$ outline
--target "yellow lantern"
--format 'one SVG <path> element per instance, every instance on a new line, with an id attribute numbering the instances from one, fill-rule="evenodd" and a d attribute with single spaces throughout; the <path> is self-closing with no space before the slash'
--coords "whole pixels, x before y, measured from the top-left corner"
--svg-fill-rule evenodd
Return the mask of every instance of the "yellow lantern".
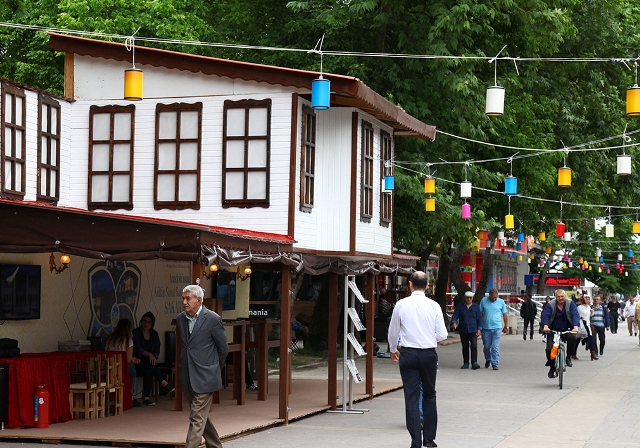
<path id="1" fill-rule="evenodd" d="M 143 97 L 143 71 L 138 69 L 126 69 L 124 75 L 124 99 L 131 101 L 140 101 Z"/>
<path id="2" fill-rule="evenodd" d="M 424 180 L 424 192 L 427 194 L 435 194 L 435 188 L 436 190 L 435 183 L 435 178 L 434 178 L 430 176 Z"/>
<path id="3" fill-rule="evenodd" d="M 562 168 L 558 168 L 558 186 L 563 188 L 570 187 L 571 185 L 571 168 L 565 167 L 560 167 Z"/>
<path id="4" fill-rule="evenodd" d="M 546 246 L 545 250 L 546 254 L 549 254 L 547 255 L 551 254 L 552 250 L 551 246 Z"/>
<path id="5" fill-rule="evenodd" d="M 529 257 L 532 261 L 535 257 L 535 256 L 532 252 L 530 255 L 529 253 Z"/>
<path id="6" fill-rule="evenodd" d="M 435 198 L 426 198 L 426 211 L 429 212 L 434 212 L 435 210 Z"/>
<path id="7" fill-rule="evenodd" d="M 522 261 L 523 259 L 522 255 L 518 255 L 518 261 Z"/>
<path id="8" fill-rule="evenodd" d="M 538 235 L 538 238 L 540 242 L 545 241 L 546 239 L 546 232 L 542 231 L 540 231 Z"/>
<path id="9" fill-rule="evenodd" d="M 578 262 L 580 263 L 578 264 L 583 264 L 584 260 L 583 257 L 579 257 Z"/>
<path id="10" fill-rule="evenodd" d="M 633 226 L 633 233 L 636 234 L 640 234 L 640 221 L 634 221 Z"/>
<path id="11" fill-rule="evenodd" d="M 634 86 L 627 89 L 626 98 L 626 114 L 633 117 L 640 116 L 640 88 L 636 83 Z"/>
<path id="12" fill-rule="evenodd" d="M 505 228 L 508 229 L 513 229 L 514 227 L 514 215 L 512 215 L 508 214 L 510 215 L 505 215 Z"/>

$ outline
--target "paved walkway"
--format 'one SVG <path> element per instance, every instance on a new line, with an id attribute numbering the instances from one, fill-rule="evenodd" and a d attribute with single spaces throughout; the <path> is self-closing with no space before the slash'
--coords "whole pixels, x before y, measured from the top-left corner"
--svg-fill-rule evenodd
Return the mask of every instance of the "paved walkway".
<path id="1" fill-rule="evenodd" d="M 539 334 L 524 342 L 521 335 L 503 336 L 499 369 L 461 370 L 462 358 L 459 343 L 439 347 L 439 371 L 437 383 L 439 422 L 436 441 L 439 447 L 473 448 L 496 447 L 538 448 L 553 445 L 565 448 L 640 447 L 640 363 L 640 350 L 637 338 L 623 331 L 614 336 L 608 333 L 605 352 L 599 361 L 589 361 L 588 353 L 581 346 L 578 352 L 580 358 L 566 374 L 564 388 L 559 391 L 557 380 L 547 379 L 543 347 Z M 411 442 L 405 427 L 403 391 L 399 390 L 377 397 L 372 401 L 357 403 L 355 407 L 370 410 L 362 414 L 323 413 L 282 426 L 270 429 L 225 442 L 224 448 L 286 447 L 321 448 L 339 446 L 355 448 L 407 448 Z M 384 376 L 397 374 L 397 364 L 384 359 L 382 364 L 376 363 L 377 372 Z M 0 447 L 43 448 L 42 444 L 0 443 Z M 305 370 L 305 375 L 326 378 L 326 367 Z M 480 364 L 485 364 L 480 352 Z M 68 445 L 78 448 L 82 445 Z"/>

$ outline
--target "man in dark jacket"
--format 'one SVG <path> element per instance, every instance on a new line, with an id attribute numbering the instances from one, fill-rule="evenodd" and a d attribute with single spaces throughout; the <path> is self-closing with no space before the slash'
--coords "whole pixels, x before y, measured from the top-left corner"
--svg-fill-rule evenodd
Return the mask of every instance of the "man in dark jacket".
<path id="1" fill-rule="evenodd" d="M 536 304 L 532 300 L 531 295 L 528 295 L 526 299 L 521 306 L 520 315 L 524 320 L 523 335 L 523 339 L 526 340 L 526 335 L 528 326 L 530 326 L 530 340 L 533 339 L 534 325 L 535 318 L 537 315 L 537 308 Z"/>
<path id="2" fill-rule="evenodd" d="M 545 308 L 541 317 L 541 321 L 543 325 L 543 331 L 548 334 L 552 332 L 562 332 L 571 330 L 577 334 L 579 327 L 580 317 L 576 305 L 572 300 L 566 301 L 566 294 L 564 290 L 559 289 L 555 291 L 555 299 L 550 301 Z M 546 350 L 547 362 L 545 365 L 550 367 L 548 375 L 550 379 L 555 377 L 555 362 L 551 359 L 550 355 L 553 344 L 553 337 L 547 337 Z M 570 335 L 571 337 L 567 337 L 567 352 L 572 353 L 572 344 L 576 343 L 575 335 Z M 566 364 L 568 367 L 572 367 L 571 357 L 567 357 Z"/>

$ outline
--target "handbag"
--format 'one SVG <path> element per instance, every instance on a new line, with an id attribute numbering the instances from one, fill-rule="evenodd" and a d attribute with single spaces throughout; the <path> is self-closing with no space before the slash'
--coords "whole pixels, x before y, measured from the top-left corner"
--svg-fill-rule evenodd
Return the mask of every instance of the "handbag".
<path id="1" fill-rule="evenodd" d="M 588 337 L 588 333 L 585 327 L 583 319 L 582 321 L 581 319 L 579 329 L 576 337 L 579 338 L 584 338 Z"/>

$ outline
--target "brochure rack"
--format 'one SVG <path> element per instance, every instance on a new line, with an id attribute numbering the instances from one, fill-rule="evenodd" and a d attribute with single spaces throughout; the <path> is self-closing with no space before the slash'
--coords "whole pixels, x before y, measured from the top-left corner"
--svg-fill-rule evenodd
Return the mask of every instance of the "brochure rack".
<path id="1" fill-rule="evenodd" d="M 363 381 L 355 363 L 355 355 L 362 356 L 367 354 L 356 338 L 354 332 L 366 330 L 359 317 L 356 308 L 356 300 L 362 304 L 369 303 L 362 295 L 355 283 L 355 276 L 345 276 L 344 314 L 343 318 L 344 326 L 343 351 L 343 379 L 342 408 L 334 411 L 326 411 L 337 413 L 356 413 L 361 414 L 370 410 L 366 409 L 357 409 L 353 408 L 353 386 Z"/>

